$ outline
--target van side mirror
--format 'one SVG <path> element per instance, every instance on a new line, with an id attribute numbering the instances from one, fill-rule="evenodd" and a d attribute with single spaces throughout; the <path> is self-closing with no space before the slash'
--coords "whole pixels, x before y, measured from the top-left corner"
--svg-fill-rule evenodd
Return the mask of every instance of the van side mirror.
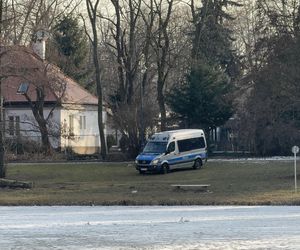
<path id="1" fill-rule="evenodd" d="M 171 154 L 169 153 L 171 152 L 167 149 L 165 153 L 165 155 Z"/>

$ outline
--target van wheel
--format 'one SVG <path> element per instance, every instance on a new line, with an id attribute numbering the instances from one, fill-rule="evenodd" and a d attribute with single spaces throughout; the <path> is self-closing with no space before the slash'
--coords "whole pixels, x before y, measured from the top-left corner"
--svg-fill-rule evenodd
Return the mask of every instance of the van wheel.
<path id="1" fill-rule="evenodd" d="M 193 166 L 193 169 L 198 169 L 202 168 L 202 160 L 200 159 L 196 159 Z"/>
<path id="2" fill-rule="evenodd" d="M 163 174 L 167 174 L 169 171 L 169 167 L 166 163 L 162 165 L 161 169 L 161 173 Z"/>

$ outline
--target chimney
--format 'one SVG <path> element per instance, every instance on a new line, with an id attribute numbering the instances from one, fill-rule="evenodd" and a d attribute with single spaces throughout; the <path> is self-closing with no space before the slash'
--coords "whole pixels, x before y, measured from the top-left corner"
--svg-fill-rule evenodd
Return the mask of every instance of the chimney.
<path id="1" fill-rule="evenodd" d="M 43 60 L 45 60 L 46 48 L 46 40 L 48 39 L 49 35 L 48 31 L 40 30 L 35 34 L 35 37 L 34 42 L 32 46 L 34 52 Z"/>

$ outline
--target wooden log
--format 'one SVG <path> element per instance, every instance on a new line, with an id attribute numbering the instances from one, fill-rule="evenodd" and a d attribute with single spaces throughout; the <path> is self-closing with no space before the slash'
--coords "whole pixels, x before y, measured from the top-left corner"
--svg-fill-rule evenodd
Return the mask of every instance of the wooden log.
<path id="1" fill-rule="evenodd" d="M 17 188 L 31 188 L 33 187 L 33 183 L 31 182 L 25 182 L 14 180 L 12 180 L 0 178 L 0 187 Z"/>
<path id="2" fill-rule="evenodd" d="M 202 190 L 206 190 L 207 192 L 208 188 L 209 186 L 210 188 L 210 184 L 173 184 L 170 186 L 177 188 L 175 189 L 191 188 L 197 188 L 201 190 L 202 188 Z"/>

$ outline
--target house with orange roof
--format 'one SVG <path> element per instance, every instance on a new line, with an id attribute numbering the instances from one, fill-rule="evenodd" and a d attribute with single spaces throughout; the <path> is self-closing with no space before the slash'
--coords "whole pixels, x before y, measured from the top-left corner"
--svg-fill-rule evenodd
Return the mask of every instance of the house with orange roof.
<path id="1" fill-rule="evenodd" d="M 5 134 L 6 138 L 14 139 L 18 138 L 29 142 L 41 142 L 41 135 L 30 105 L 35 105 L 38 88 L 43 89 L 44 96 L 43 107 L 43 114 L 47 121 L 47 126 L 49 133 L 49 138 L 53 148 L 64 150 L 70 147 L 76 154 L 94 154 L 100 151 L 100 141 L 98 125 L 98 99 L 65 74 L 57 67 L 44 59 L 44 45 L 43 41 L 37 41 L 33 49 L 21 46 L 6 48 L 8 52 L 3 54 L 1 61 L 0 74 L 2 75 L 1 86 L 5 121 Z M 106 124 L 106 113 L 104 110 L 103 115 L 104 124 Z"/>

